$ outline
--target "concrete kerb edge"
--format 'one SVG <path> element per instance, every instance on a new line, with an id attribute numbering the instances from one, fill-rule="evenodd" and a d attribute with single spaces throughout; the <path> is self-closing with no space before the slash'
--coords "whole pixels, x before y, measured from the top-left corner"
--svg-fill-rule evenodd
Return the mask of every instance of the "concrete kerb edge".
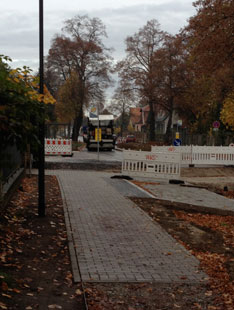
<path id="1" fill-rule="evenodd" d="M 67 232 L 68 244 L 70 256 L 73 279 L 74 283 L 82 282 L 81 281 L 81 276 L 78 261 L 77 254 L 74 245 L 74 241 L 71 224 L 70 218 L 68 210 L 68 207 L 63 188 L 62 184 L 58 175 L 57 176 L 61 192 L 63 203 L 64 214 L 66 227 Z"/>
<path id="2" fill-rule="evenodd" d="M 215 214 L 223 216 L 234 216 L 234 210 L 219 208 L 213 208 L 206 206 L 204 206 L 189 204 L 181 202 L 179 202 L 180 204 L 186 206 L 183 208 L 177 208 L 183 210 L 188 210 L 188 209 L 187 205 L 192 211 L 201 212 L 206 212 L 210 214 Z M 124 180 L 141 191 L 148 195 L 149 197 L 159 201 L 172 202 L 170 203 L 177 202 L 177 201 L 163 198 L 159 198 L 151 193 L 150 193 L 142 188 L 131 182 L 132 181 Z M 234 201 L 234 199 L 230 199 L 228 200 Z"/>
<path id="3" fill-rule="evenodd" d="M 139 284 L 143 283 L 154 284 L 166 284 L 170 285 L 174 284 L 183 285 L 183 284 L 190 285 L 197 285 L 202 284 L 207 285 L 208 279 L 208 275 L 204 274 L 206 275 L 206 278 L 200 279 L 196 282 L 193 282 L 196 280 L 186 280 L 188 279 L 180 280 L 170 280 L 156 279 L 158 280 L 152 279 L 132 280 L 127 280 L 125 281 L 121 279 L 122 280 L 85 280 L 83 281 L 84 285 L 87 284 L 92 283 L 96 283 L 100 284 L 104 283 L 113 284 Z M 201 272 L 202 272 L 204 273 L 205 272 L 201 270 Z"/>
<path id="4" fill-rule="evenodd" d="M 209 278 L 205 271 L 202 268 L 201 270 L 201 265 L 199 260 L 192 254 L 181 244 L 168 233 L 165 231 L 170 239 L 176 241 L 176 244 L 180 247 L 181 247 L 186 251 L 188 256 L 193 257 L 194 260 L 198 263 L 199 267 L 200 274 L 203 278 L 199 280 L 196 284 L 201 283 L 207 283 Z M 152 198 L 156 200 L 161 200 L 156 197 L 143 189 L 139 187 L 130 181 L 126 180 L 125 181 L 131 184 L 142 191 L 150 196 L 150 198 Z M 151 217 L 145 212 L 144 211 L 144 215 L 154 223 L 155 223 L 152 217 Z M 167 281 L 162 281 L 158 280 L 160 281 L 152 281 L 152 283 L 167 283 Z M 193 281 L 189 280 L 188 282 L 184 281 L 184 283 L 191 284 L 189 283 L 194 283 Z M 135 206 L 140 210 L 138 211 L 142 211 L 142 210 L 139 206 L 135 204 Z M 177 283 L 176 281 L 172 283 Z M 178 281 L 178 283 L 182 283 L 180 282 Z"/>
<path id="5" fill-rule="evenodd" d="M 157 197 L 147 191 L 138 186 L 130 181 L 129 181 L 125 179 L 123 180 L 127 182 L 130 184 L 147 195 L 150 197 L 148 198 L 155 198 Z"/>
<path id="6" fill-rule="evenodd" d="M 184 249 L 187 253 L 187 255 L 193 257 L 194 260 L 197 261 L 201 275 L 203 274 L 203 278 L 195 284 L 200 283 L 207 283 L 209 278 L 209 277 L 206 273 L 201 267 L 201 263 L 200 262 L 196 257 L 196 256 L 192 254 L 181 244 L 174 238 L 168 233 L 166 232 L 169 238 L 172 240 L 176 241 L 176 244 Z M 159 199 L 155 196 L 151 194 L 143 189 L 139 187 L 130 181 L 126 180 L 124 180 L 139 189 L 150 196 L 152 198 L 156 200 L 165 200 L 163 199 Z M 154 223 L 154 222 L 153 218 L 149 216 L 145 211 L 144 214 L 147 217 Z M 167 281 L 152 281 L 152 283 L 167 283 Z M 139 206 L 135 204 L 135 206 L 140 210 L 138 211 L 142 211 L 142 210 Z M 195 283 L 192 281 L 186 281 L 188 282 L 183 282 L 186 283 Z M 176 281 L 172 283 L 177 283 Z M 178 281 L 178 283 L 182 283 L 180 282 Z M 167 200 L 166 200 L 164 201 L 169 201 Z"/>

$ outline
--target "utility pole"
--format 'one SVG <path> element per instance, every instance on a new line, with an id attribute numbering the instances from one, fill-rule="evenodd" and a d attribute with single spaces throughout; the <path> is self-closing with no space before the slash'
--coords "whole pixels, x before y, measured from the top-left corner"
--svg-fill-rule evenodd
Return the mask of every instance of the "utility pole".
<path id="1" fill-rule="evenodd" d="M 100 126 L 99 121 L 100 123 L 99 116 L 99 102 L 97 102 L 97 113 L 98 121 L 97 136 L 97 146 L 98 158 L 98 162 L 99 160 L 100 145 L 99 134 Z"/>
<path id="2" fill-rule="evenodd" d="M 42 101 L 42 108 L 41 106 L 43 116 L 41 122 L 39 126 L 39 140 L 40 142 L 38 155 L 39 159 L 38 166 L 38 213 L 39 217 L 44 217 L 45 215 L 45 168 L 44 170 L 45 162 L 44 139 L 45 127 L 44 114 L 45 110 L 44 109 L 44 104 Z M 40 79 L 39 90 L 40 94 L 44 94 L 44 46 L 43 23 L 43 0 L 39 0 L 39 75 Z"/>

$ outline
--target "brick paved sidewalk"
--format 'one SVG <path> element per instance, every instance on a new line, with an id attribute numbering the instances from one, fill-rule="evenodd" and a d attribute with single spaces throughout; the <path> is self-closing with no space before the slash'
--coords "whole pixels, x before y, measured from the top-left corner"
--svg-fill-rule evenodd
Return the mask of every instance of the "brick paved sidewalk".
<path id="1" fill-rule="evenodd" d="M 58 176 L 66 208 L 66 221 L 69 237 L 73 271 L 75 281 L 79 281 L 81 277 L 84 282 L 139 282 L 177 282 L 196 283 L 204 279 L 206 275 L 199 271 L 199 261 L 194 257 L 179 244 L 145 213 L 120 193 L 119 186 L 115 187 L 115 183 L 110 174 L 101 172 L 79 171 L 59 171 L 52 172 Z M 122 181 L 126 186 L 132 186 Z"/>
<path id="2" fill-rule="evenodd" d="M 133 178 L 142 181 L 147 181 L 156 182 L 159 184 L 144 184 L 143 187 L 151 192 L 155 198 L 162 200 L 172 201 L 194 205 L 195 206 L 225 211 L 229 211 L 234 213 L 234 199 L 229 199 L 225 197 L 205 189 L 193 187 L 185 187 L 175 184 L 169 184 L 167 180 L 162 180 L 164 179 L 159 180 L 142 178 Z"/>

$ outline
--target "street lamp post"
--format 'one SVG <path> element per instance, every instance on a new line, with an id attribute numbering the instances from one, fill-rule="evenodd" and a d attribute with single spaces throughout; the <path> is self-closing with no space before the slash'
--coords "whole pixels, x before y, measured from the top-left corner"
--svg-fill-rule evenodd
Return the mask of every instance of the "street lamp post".
<path id="1" fill-rule="evenodd" d="M 44 168 L 45 164 L 44 139 L 45 128 L 44 117 L 44 105 L 42 101 L 42 109 L 43 117 L 39 126 L 39 140 L 40 142 L 38 155 L 39 159 L 38 166 L 38 214 L 41 218 L 45 216 L 45 177 Z M 40 94 L 44 94 L 44 47 L 43 24 L 43 0 L 39 0 L 39 75 L 40 79 L 39 90 Z"/>

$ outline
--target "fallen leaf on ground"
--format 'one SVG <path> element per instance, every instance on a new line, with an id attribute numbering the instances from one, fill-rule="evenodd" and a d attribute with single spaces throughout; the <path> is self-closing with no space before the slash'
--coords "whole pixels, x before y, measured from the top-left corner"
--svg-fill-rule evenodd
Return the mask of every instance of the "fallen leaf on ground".
<path id="1" fill-rule="evenodd" d="M 7 310 L 8 309 L 6 305 L 4 303 L 0 302 L 0 309 Z"/>
<path id="2" fill-rule="evenodd" d="M 2 291 L 7 291 L 8 290 L 8 286 L 6 282 L 2 282 L 1 287 Z"/>
<path id="3" fill-rule="evenodd" d="M 78 289 L 75 291 L 76 295 L 82 295 L 83 294 L 81 290 L 79 289 Z"/>

